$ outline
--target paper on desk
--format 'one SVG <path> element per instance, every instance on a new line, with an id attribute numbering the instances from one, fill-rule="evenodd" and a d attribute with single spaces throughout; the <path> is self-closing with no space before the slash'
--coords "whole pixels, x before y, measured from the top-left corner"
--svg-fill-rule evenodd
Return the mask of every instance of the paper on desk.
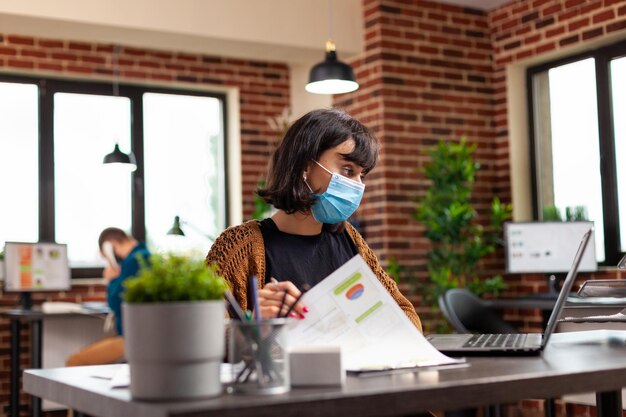
<path id="1" fill-rule="evenodd" d="M 309 309 L 305 319 L 291 322 L 288 337 L 290 347 L 318 345 L 340 345 L 346 370 L 387 369 L 401 368 L 409 366 L 424 367 L 458 363 L 462 361 L 445 356 L 435 349 L 418 331 L 361 257 L 357 255 L 310 290 L 302 297 L 302 301 Z"/>
<path id="2" fill-rule="evenodd" d="M 103 367 L 103 369 L 97 367 L 91 372 L 91 376 L 97 378 L 110 380 L 110 388 L 122 388 L 130 386 L 130 372 L 128 364 L 121 364 L 115 368 L 107 367 Z"/>
<path id="3" fill-rule="evenodd" d="M 113 376 L 111 380 L 111 388 L 122 388 L 130 386 L 130 369 L 128 364 L 122 364 L 117 371 Z"/>
<path id="4" fill-rule="evenodd" d="M 559 320 L 559 322 L 572 322 L 576 323 L 595 322 L 599 323 L 604 322 L 626 322 L 626 309 L 625 309 L 615 314 L 607 315 L 599 315 L 580 317 L 565 317 Z"/>
<path id="5" fill-rule="evenodd" d="M 568 304 L 574 304 L 596 305 L 601 306 L 618 305 L 622 305 L 626 304 L 626 298 L 622 297 L 580 297 L 570 296 L 566 299 Z"/>

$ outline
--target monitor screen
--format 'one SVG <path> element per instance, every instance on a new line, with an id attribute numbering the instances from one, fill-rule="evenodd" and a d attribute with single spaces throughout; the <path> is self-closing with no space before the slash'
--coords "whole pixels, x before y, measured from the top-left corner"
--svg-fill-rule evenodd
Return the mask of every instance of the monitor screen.
<path id="1" fill-rule="evenodd" d="M 593 222 L 583 221 L 575 222 L 512 222 L 504 224 L 504 234 L 506 253 L 506 269 L 508 273 L 551 273 L 568 272 L 571 266 L 582 237 L 593 226 Z M 592 235 L 580 264 L 579 271 L 589 272 L 598 270 L 595 251 L 595 239 Z"/>
<path id="2" fill-rule="evenodd" d="M 67 290 L 71 288 L 71 279 L 67 251 L 67 245 L 54 243 L 40 243 L 6 242 L 4 259 L 5 269 L 4 279 L 5 283 L 4 287 L 6 292 L 21 292 Z"/>

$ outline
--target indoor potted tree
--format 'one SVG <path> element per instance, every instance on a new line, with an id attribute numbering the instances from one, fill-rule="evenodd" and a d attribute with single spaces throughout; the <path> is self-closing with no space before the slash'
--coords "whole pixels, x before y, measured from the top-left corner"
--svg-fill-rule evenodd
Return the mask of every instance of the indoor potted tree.
<path id="1" fill-rule="evenodd" d="M 225 309 L 223 296 L 228 286 L 213 266 L 207 267 L 204 262 L 177 255 L 157 255 L 151 256 L 149 265 L 143 263 L 139 276 L 127 281 L 123 311 L 126 357 L 129 363 L 131 379 L 130 388 L 133 398 L 154 400 L 194 398 L 221 394 L 220 367 L 224 354 Z"/>
<path id="2" fill-rule="evenodd" d="M 471 157 L 477 146 L 468 144 L 463 137 L 458 143 L 442 141 L 428 151 L 431 160 L 424 167 L 425 176 L 431 181 L 432 185 L 420 200 L 414 217 L 426 227 L 426 235 L 431 244 L 428 254 L 427 267 L 434 289 L 429 295 L 432 302 L 436 302 L 438 296 L 451 288 L 466 287 L 478 295 L 489 293 L 497 295 L 504 287 L 503 278 L 499 275 L 486 279 L 479 269 L 479 263 L 482 258 L 493 252 L 502 240 L 503 222 L 511 218 L 512 210 L 511 204 L 502 203 L 496 195 L 492 198 L 489 228 L 484 228 L 477 220 L 477 213 L 471 203 L 471 195 L 476 172 L 481 166 Z"/>

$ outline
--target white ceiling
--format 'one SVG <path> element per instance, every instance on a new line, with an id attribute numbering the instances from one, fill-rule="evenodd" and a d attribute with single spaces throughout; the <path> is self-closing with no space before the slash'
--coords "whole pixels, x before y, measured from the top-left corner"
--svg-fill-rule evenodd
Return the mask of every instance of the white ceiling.
<path id="1" fill-rule="evenodd" d="M 33 36 L 81 40 L 89 42 L 118 43 L 130 46 L 255 59 L 271 60 L 310 65 L 323 57 L 322 48 L 328 32 L 327 0 L 178 0 L 174 2 L 167 0 L 90 0 L 90 7 L 84 7 L 84 0 L 30 0 L 26 1 L 0 0 L 0 27 L 3 32 Z M 333 31 L 342 58 L 353 56 L 363 51 L 362 0 L 338 0 L 333 3 Z M 488 11 L 510 2 L 531 0 L 434 0 L 441 2 Z"/>
<path id="2" fill-rule="evenodd" d="M 487 11 L 489 11 L 494 9 L 505 4 L 513 2 L 515 0 L 437 0 L 438 2 L 452 4 Z"/>

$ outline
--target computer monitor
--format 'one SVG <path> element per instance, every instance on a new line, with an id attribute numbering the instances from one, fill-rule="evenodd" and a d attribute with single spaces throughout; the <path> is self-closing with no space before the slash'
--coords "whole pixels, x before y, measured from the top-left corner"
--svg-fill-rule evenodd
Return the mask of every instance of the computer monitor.
<path id="1" fill-rule="evenodd" d="M 587 221 L 577 221 L 575 222 L 509 222 L 504 224 L 504 236 L 506 252 L 506 272 L 511 273 L 564 273 L 570 270 L 572 259 L 577 251 L 581 237 L 593 226 L 593 222 Z M 579 271 L 589 272 L 597 270 L 597 263 L 595 251 L 595 240 L 592 236 L 580 264 Z"/>
<path id="2" fill-rule="evenodd" d="M 9 292 L 22 292 L 22 303 L 24 308 L 30 308 L 30 296 L 31 292 L 69 290 L 71 286 L 71 278 L 68 258 L 67 245 L 55 243 L 6 242 L 4 253 L 4 291 Z"/>

